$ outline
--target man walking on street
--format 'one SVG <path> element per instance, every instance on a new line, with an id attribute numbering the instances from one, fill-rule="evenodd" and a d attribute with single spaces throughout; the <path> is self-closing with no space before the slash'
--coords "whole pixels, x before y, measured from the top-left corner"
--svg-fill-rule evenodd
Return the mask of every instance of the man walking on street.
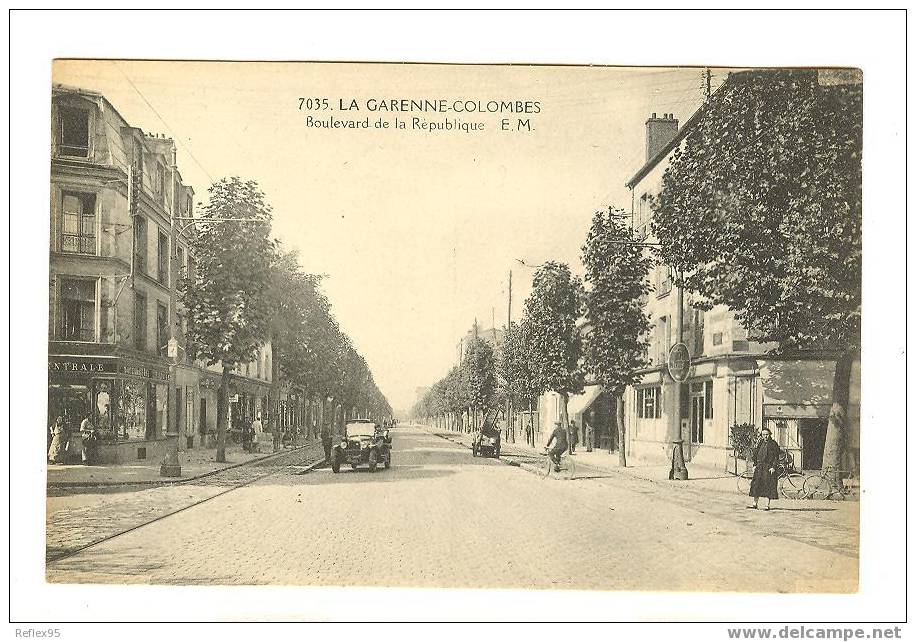
<path id="1" fill-rule="evenodd" d="M 325 455 L 325 460 L 330 463 L 331 455 L 331 447 L 332 441 L 329 426 L 325 423 L 321 429 L 320 436 Z"/>
<path id="2" fill-rule="evenodd" d="M 592 452 L 594 447 L 594 425 L 593 427 L 594 416 L 589 415 L 584 418 L 585 432 L 585 443 L 587 452 Z"/>
<path id="3" fill-rule="evenodd" d="M 578 430 L 576 425 L 575 420 L 570 420 L 568 428 L 568 440 L 569 454 L 575 454 L 575 448 L 578 443 Z"/>

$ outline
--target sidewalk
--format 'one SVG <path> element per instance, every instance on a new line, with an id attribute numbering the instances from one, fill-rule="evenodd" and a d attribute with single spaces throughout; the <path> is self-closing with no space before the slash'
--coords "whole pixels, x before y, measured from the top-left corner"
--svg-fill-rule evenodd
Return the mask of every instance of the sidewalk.
<path id="1" fill-rule="evenodd" d="M 722 470 L 698 464 L 687 462 L 689 475 L 689 480 L 669 480 L 670 465 L 631 459 L 626 467 L 620 467 L 617 453 L 612 453 L 602 450 L 594 450 L 590 453 L 580 446 L 576 450 L 577 477 L 587 477 L 592 470 L 599 473 L 619 474 L 669 487 L 673 489 L 685 489 L 734 496 L 738 493 L 736 476 Z M 522 441 L 511 443 L 504 440 L 501 445 L 502 455 L 511 458 L 519 455 L 524 459 L 541 455 L 543 448 L 533 448 Z M 430 426 L 421 427 L 431 433 L 444 435 L 463 446 L 470 447 L 472 435 L 464 433 L 439 430 Z M 805 500 L 790 500 L 780 499 L 780 501 L 804 501 L 805 505 L 813 507 L 829 506 L 844 502 Z M 845 503 L 858 501 L 857 493 L 846 498 Z M 519 464 L 527 468 L 525 461 Z"/>
<path id="2" fill-rule="evenodd" d="M 110 465 L 48 464 L 47 487 L 52 488 L 136 485 L 152 486 L 180 483 L 210 475 L 220 471 L 278 455 L 296 449 L 292 448 L 284 448 L 274 453 L 269 451 L 256 453 L 245 452 L 241 446 L 226 447 L 226 462 L 216 462 L 216 448 L 210 448 L 179 452 L 179 461 L 181 465 L 181 477 L 160 477 L 160 460 L 153 460 L 128 464 Z M 312 442 L 307 441 L 300 444 L 297 448 L 305 447 Z"/>

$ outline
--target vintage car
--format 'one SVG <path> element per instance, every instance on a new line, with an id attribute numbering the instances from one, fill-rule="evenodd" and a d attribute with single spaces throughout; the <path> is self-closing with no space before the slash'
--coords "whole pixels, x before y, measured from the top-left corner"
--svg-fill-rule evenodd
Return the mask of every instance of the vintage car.
<path id="1" fill-rule="evenodd" d="M 499 458 L 500 454 L 501 440 L 501 433 L 491 425 L 485 424 L 482 430 L 481 430 L 474 435 L 471 447 L 473 457 L 482 456 L 486 456 Z"/>
<path id="2" fill-rule="evenodd" d="M 360 465 L 367 465 L 370 471 L 375 471 L 379 463 L 387 469 L 391 465 L 391 438 L 387 429 L 380 428 L 378 424 L 370 420 L 354 420 L 347 423 L 339 443 L 332 447 L 330 462 L 331 468 L 334 473 L 338 473 L 342 464 L 349 464 L 354 470 Z"/>

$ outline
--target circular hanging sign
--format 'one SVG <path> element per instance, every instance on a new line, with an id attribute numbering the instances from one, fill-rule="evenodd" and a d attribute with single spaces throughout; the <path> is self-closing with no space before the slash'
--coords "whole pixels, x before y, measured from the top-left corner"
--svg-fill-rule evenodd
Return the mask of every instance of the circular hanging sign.
<path id="1" fill-rule="evenodd" d="M 670 348 L 667 365 L 670 376 L 676 382 L 682 382 L 687 379 L 691 365 L 690 355 L 687 346 L 682 343 L 677 343 Z"/>

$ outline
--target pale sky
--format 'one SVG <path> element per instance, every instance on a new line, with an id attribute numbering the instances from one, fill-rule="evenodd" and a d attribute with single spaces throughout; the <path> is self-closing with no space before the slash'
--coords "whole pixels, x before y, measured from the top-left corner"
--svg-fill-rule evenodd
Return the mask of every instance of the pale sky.
<path id="1" fill-rule="evenodd" d="M 513 271 L 512 315 L 517 321 L 530 288 L 532 270 L 516 263 L 516 257 L 534 265 L 550 259 L 568 262 L 580 273 L 579 255 L 593 212 L 612 204 L 629 210 L 629 194 L 624 184 L 645 162 L 645 120 L 653 113 L 673 112 L 682 124 L 702 102 L 702 69 L 353 64 L 58 61 L 52 81 L 102 92 L 131 125 L 177 138 L 179 172 L 204 201 L 211 178 L 234 175 L 258 181 L 274 209 L 274 232 L 287 248 L 298 249 L 304 270 L 328 275 L 324 285 L 341 326 L 368 361 L 379 387 L 396 410 L 406 410 L 414 401 L 416 387 L 431 385 L 454 363 L 456 343 L 477 318 L 483 328 L 506 323 L 508 272 Z M 533 132 L 499 131 L 501 117 L 514 124 L 519 116 L 511 114 L 424 113 L 400 114 L 366 109 L 368 99 L 540 101 L 540 113 L 520 116 L 530 120 Z M 305 126 L 309 114 L 318 119 L 406 119 L 409 129 L 320 129 Z M 484 132 L 425 132 L 410 129 L 414 116 L 436 123 L 449 119 L 485 123 Z M 299 97 L 327 98 L 334 111 L 299 111 Z M 357 99 L 361 111 L 339 111 L 339 100 L 347 104 Z M 725 76 L 715 69 L 714 86 Z"/>

